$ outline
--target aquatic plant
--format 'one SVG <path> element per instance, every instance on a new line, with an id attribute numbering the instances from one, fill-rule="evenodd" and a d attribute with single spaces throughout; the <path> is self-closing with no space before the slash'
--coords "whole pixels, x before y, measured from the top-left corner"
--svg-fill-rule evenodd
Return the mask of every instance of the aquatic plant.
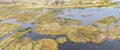
<path id="1" fill-rule="evenodd" d="M 69 24 L 77 25 L 81 23 L 79 20 L 72 19 L 68 18 L 66 18 L 62 21 L 63 23 L 61 24 L 66 25 L 71 25 Z"/>
<path id="2" fill-rule="evenodd" d="M 55 34 L 54 32 L 50 34 L 53 38 L 56 36 L 56 32 Z"/>
<path id="3" fill-rule="evenodd" d="M 67 40 L 64 36 L 63 38 L 57 38 L 57 40 L 56 40 L 59 44 L 63 44 L 67 42 Z"/>
<path id="4" fill-rule="evenodd" d="M 103 18 L 100 20 L 94 22 L 93 25 L 96 26 L 105 26 L 106 27 L 112 25 L 110 24 L 114 24 L 118 22 L 120 20 L 116 17 L 112 16 L 108 16 L 108 17 Z"/>
<path id="5" fill-rule="evenodd" d="M 84 36 L 90 39 L 90 40 L 96 37 L 93 36 L 95 35 L 86 35 Z"/>
<path id="6" fill-rule="evenodd" d="M 55 19 L 55 22 L 57 22 L 64 26 L 67 25 L 65 26 L 72 25 L 78 25 L 82 22 L 79 20 L 67 18 L 62 19 L 58 17 L 59 18 Z"/>
<path id="7" fill-rule="evenodd" d="M 82 17 L 88 17 L 92 16 L 92 14 L 81 14 Z"/>

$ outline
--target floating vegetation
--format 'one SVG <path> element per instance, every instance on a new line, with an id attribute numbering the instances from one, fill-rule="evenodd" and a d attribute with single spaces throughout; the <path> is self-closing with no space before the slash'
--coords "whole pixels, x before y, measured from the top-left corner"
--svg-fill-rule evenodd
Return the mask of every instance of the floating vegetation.
<path id="1" fill-rule="evenodd" d="M 67 14 L 67 16 L 74 17 L 76 15 L 71 14 Z"/>
<path id="2" fill-rule="evenodd" d="M 108 17 L 103 18 L 100 20 L 94 22 L 93 25 L 96 26 L 107 26 L 105 27 L 112 25 L 110 24 L 114 24 L 118 22 L 120 20 L 116 17 L 112 16 L 108 16 Z"/>
<path id="3" fill-rule="evenodd" d="M 69 19 L 71 18 L 65 18 L 62 22 L 63 25 L 71 25 L 69 24 L 77 25 L 81 23 L 79 20 Z"/>
<path id="4" fill-rule="evenodd" d="M 80 16 L 85 17 L 89 17 L 93 15 L 91 14 L 83 14 Z"/>
<path id="5" fill-rule="evenodd" d="M 9 33 L 21 27 L 19 26 L 21 25 L 9 23 L 0 23 L 0 37 L 1 37 L 7 34 L 8 33 Z"/>
<path id="6" fill-rule="evenodd" d="M 64 25 L 68 25 L 66 26 L 71 25 L 78 25 L 82 22 L 79 20 L 67 18 L 61 19 L 62 18 L 58 18 L 54 20 L 56 21 L 54 22 L 57 22 L 64 26 Z"/>
<path id="7" fill-rule="evenodd" d="M 59 44 L 63 44 L 67 42 L 67 40 L 64 36 L 63 38 L 57 38 L 57 40 L 56 40 Z"/>

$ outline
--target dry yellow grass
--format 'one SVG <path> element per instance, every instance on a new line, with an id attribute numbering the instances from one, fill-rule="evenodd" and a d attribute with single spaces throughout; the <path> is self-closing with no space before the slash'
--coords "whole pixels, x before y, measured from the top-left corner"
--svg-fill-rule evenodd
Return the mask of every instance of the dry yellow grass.
<path id="1" fill-rule="evenodd" d="M 8 23 L 0 23 L 0 37 L 3 36 L 8 33 L 12 32 L 12 31 L 17 29 L 20 28 L 20 25 L 16 24 Z"/>
<path id="2" fill-rule="evenodd" d="M 59 37 L 56 41 L 60 44 L 63 44 L 67 42 L 67 39 L 64 37 L 60 38 Z"/>

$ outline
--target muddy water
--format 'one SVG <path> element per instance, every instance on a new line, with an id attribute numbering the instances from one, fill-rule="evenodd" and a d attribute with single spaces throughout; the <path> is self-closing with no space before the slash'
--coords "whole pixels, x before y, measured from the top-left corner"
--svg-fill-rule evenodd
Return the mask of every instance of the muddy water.
<path id="1" fill-rule="evenodd" d="M 88 8 L 84 9 L 61 9 L 63 12 L 63 14 L 57 15 L 61 18 L 67 18 L 76 19 L 81 21 L 81 24 L 79 25 L 90 25 L 94 22 L 92 21 L 99 20 L 104 17 L 109 16 L 113 16 L 120 17 L 120 9 L 114 8 L 115 9 L 111 8 L 112 9 L 108 8 Z M 99 44 L 94 44 L 89 42 L 89 43 L 84 44 L 80 43 L 71 43 L 68 39 L 68 42 L 64 44 L 60 45 L 59 46 L 59 50 L 120 50 L 120 42 L 117 40 L 111 40 L 113 41 L 106 39 L 104 42 L 104 43 L 97 45 Z M 64 35 L 62 36 L 55 37 L 53 38 L 52 36 L 48 35 L 40 35 L 36 33 L 38 32 L 35 32 L 33 28 L 37 25 L 37 23 L 33 24 L 29 23 L 33 21 L 33 19 L 29 22 L 25 24 L 21 23 L 23 22 L 18 22 L 14 19 L 9 19 L 11 20 L 5 20 L 0 22 L 4 22 L 15 23 L 21 25 L 22 27 L 17 30 L 25 28 L 30 27 L 32 28 L 32 32 L 28 33 L 21 37 L 21 38 L 28 37 L 32 38 L 34 40 L 38 40 L 44 38 L 50 38 L 55 39 L 59 37 L 65 37 Z M 1 40 L 8 37 L 8 36 L 13 35 L 11 34 L 13 33 L 9 34 L 5 36 L 0 39 Z M 85 14 L 91 14 L 91 16 L 83 17 L 82 15 Z M 47 9 L 46 11 L 46 9 L 42 12 L 46 12 L 50 10 L 51 9 Z M 34 19 L 38 17 L 39 16 L 41 15 L 39 13 Z M 13 31 L 15 32 L 18 30 Z M 118 23 L 119 25 L 120 23 L 120 22 Z"/>

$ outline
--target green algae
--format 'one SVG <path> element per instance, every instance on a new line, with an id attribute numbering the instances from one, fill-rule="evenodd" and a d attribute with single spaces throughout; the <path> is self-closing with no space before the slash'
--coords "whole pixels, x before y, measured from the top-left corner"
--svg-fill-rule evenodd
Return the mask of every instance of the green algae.
<path id="1" fill-rule="evenodd" d="M 84 35 L 88 38 L 91 39 L 95 38 L 94 35 Z"/>

